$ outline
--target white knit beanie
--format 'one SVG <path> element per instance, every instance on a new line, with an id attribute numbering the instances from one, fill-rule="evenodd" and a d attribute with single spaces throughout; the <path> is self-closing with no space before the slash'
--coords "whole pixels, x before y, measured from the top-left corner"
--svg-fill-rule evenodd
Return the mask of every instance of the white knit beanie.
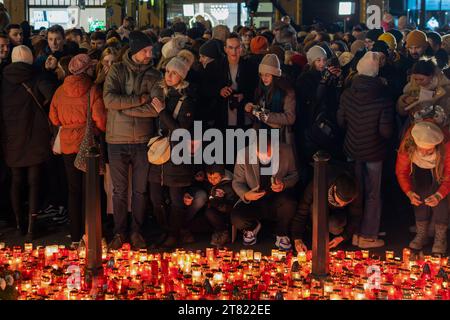
<path id="1" fill-rule="evenodd" d="M 176 56 L 170 60 L 166 66 L 166 70 L 172 70 L 176 72 L 183 80 L 185 79 L 189 71 L 190 67 L 188 61 L 182 57 Z"/>
<path id="2" fill-rule="evenodd" d="M 280 77 L 282 73 L 282 71 L 280 67 L 280 63 L 278 57 L 274 54 L 266 54 L 263 58 L 259 66 L 259 73 L 262 74 L 268 73 L 274 76 Z"/>
<path id="3" fill-rule="evenodd" d="M 358 74 L 367 76 L 371 77 L 375 77 L 378 76 L 379 70 L 379 56 L 377 52 L 372 52 L 370 51 L 365 54 L 360 60 L 357 65 L 357 68 Z"/>
<path id="4" fill-rule="evenodd" d="M 321 47 L 317 45 L 314 46 L 308 50 L 307 55 L 307 59 L 309 64 L 311 65 L 315 62 L 314 61 L 320 58 L 327 58 L 327 54 L 325 50 Z"/>
<path id="5" fill-rule="evenodd" d="M 23 45 L 19 45 L 19 46 L 14 47 L 11 56 L 12 63 L 19 62 L 26 63 L 30 65 L 32 65 L 34 60 L 33 55 L 31 51 L 27 46 Z"/>

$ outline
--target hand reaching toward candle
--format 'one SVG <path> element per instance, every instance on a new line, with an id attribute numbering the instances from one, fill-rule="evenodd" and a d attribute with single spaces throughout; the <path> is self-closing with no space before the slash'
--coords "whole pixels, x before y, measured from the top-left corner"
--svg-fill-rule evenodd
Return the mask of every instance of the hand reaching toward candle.
<path id="1" fill-rule="evenodd" d="M 344 238 L 341 236 L 337 236 L 339 237 L 336 237 L 332 240 L 329 242 L 329 249 L 332 249 L 336 247 L 344 241 Z"/>
<path id="2" fill-rule="evenodd" d="M 306 253 L 308 249 L 307 248 L 307 247 L 303 242 L 301 239 L 296 239 L 295 241 L 294 239 L 295 248 L 297 252 L 304 252 Z"/>
<path id="3" fill-rule="evenodd" d="M 436 207 L 442 199 L 442 197 L 439 193 L 435 193 L 424 200 L 426 205 L 432 207 Z"/>
<path id="4" fill-rule="evenodd" d="M 423 203 L 419 195 L 412 191 L 409 191 L 407 195 L 410 200 L 410 201 L 412 205 L 417 206 L 421 205 Z"/>

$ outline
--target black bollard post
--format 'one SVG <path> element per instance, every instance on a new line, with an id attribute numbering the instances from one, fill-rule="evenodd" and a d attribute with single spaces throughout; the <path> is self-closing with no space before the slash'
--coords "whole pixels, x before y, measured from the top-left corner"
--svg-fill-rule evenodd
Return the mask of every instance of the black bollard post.
<path id="1" fill-rule="evenodd" d="M 87 236 L 86 251 L 86 270 L 89 275 L 96 276 L 101 271 L 102 265 L 102 247 L 101 242 L 102 238 L 101 217 L 100 192 L 99 173 L 99 159 L 100 155 L 97 148 L 91 148 L 87 158 L 87 168 L 85 186 L 85 231 Z"/>
<path id="2" fill-rule="evenodd" d="M 329 247 L 328 212 L 327 167 L 330 156 L 325 152 L 319 151 L 313 156 L 314 162 L 314 180 L 313 203 L 313 232 L 312 255 L 312 275 L 317 278 L 323 278 L 328 276 L 329 270 Z"/>

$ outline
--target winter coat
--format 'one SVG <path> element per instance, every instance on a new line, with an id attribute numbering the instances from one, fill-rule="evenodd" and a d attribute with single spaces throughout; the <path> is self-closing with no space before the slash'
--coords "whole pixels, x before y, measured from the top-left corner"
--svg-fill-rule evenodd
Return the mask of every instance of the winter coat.
<path id="1" fill-rule="evenodd" d="M 445 110 L 447 117 L 450 117 L 450 80 L 440 71 L 433 79 L 431 85 L 426 89 L 434 91 L 434 95 L 431 100 L 414 103 L 413 102 L 413 106 L 406 104 L 405 100 L 403 100 L 407 97 L 412 97 L 419 98 L 421 88 L 417 85 L 413 79 L 406 85 L 403 91 L 403 95 L 398 99 L 397 104 L 397 108 L 398 112 L 402 115 L 408 115 L 420 110 L 425 107 L 433 105 L 439 105 Z M 412 108 L 408 110 L 405 109 L 408 107 Z"/>
<path id="2" fill-rule="evenodd" d="M 298 204 L 296 213 L 293 218 L 292 223 L 292 235 L 293 239 L 300 239 L 304 240 L 304 236 L 308 222 L 312 216 L 313 204 L 314 181 L 311 181 L 306 188 Z M 351 239 L 353 235 L 358 232 L 362 214 L 362 197 L 360 195 L 344 208 L 339 208 L 335 207 L 327 201 L 328 207 L 330 214 L 338 210 L 346 210 L 348 217 L 346 226 L 342 235 L 346 241 L 347 240 Z M 347 168 L 340 166 L 332 166 L 327 170 L 327 190 L 329 190 L 334 184 L 337 178 L 341 173 L 348 172 Z"/>
<path id="3" fill-rule="evenodd" d="M 165 109 L 160 112 L 158 121 L 159 123 L 158 127 L 163 136 L 170 136 L 174 130 L 182 128 L 191 131 L 193 127 L 194 118 L 193 115 L 195 104 L 194 97 L 188 87 L 180 90 L 176 90 L 170 87 L 165 99 Z M 173 187 L 183 187 L 190 186 L 194 173 L 194 168 L 192 164 L 183 164 L 175 165 L 170 158 L 169 161 L 161 165 L 150 165 L 149 180 L 152 183 L 158 183 L 164 186 Z M 182 96 L 186 96 L 181 106 L 180 110 L 176 119 L 173 118 L 173 113 L 179 100 Z M 171 142 L 172 151 L 173 147 L 179 142 Z"/>
<path id="4" fill-rule="evenodd" d="M 268 118 L 264 124 L 271 128 L 276 128 L 280 129 L 280 137 L 282 142 L 292 145 L 295 145 L 295 140 L 292 126 L 294 125 L 296 118 L 296 99 L 294 90 L 290 88 L 283 89 L 279 88 L 275 88 L 271 98 L 272 101 L 265 101 L 266 97 L 265 96 L 264 89 L 262 89 L 261 97 L 255 99 L 255 103 L 261 106 L 264 104 L 267 109 L 269 109 Z M 256 117 L 252 116 L 255 122 L 255 127 L 258 129 L 260 121 Z M 276 99 L 280 99 L 281 106 L 274 106 Z M 276 94 L 280 97 L 275 98 Z M 273 110 L 277 108 L 281 110 Z M 259 85 L 263 87 L 263 84 Z"/>
<path id="5" fill-rule="evenodd" d="M 406 152 L 398 152 L 396 164 L 396 174 L 401 190 L 406 194 L 411 191 L 414 191 L 413 187 L 412 172 L 412 163 L 409 154 Z M 444 161 L 443 175 L 444 175 L 441 183 L 437 191 L 445 198 L 450 192 L 450 142 L 445 143 L 445 156 L 442 160 Z"/>
<path id="6" fill-rule="evenodd" d="M 90 96 L 90 103 L 92 118 L 97 128 L 104 132 L 106 129 L 106 110 L 103 102 L 102 91 L 100 87 L 94 85 L 91 79 L 88 76 L 84 75 L 73 75 L 66 77 L 63 84 L 56 91 L 51 104 L 49 116 L 52 123 L 56 126 L 61 126 L 60 132 L 61 150 L 62 154 L 74 154 L 78 153 L 80 145 L 83 139 L 86 129 L 88 98 L 88 92 Z"/>
<path id="7" fill-rule="evenodd" d="M 230 213 L 239 198 L 233 190 L 232 185 L 233 174 L 226 170 L 225 175 L 221 181 L 216 185 L 211 188 L 209 195 L 208 207 L 214 208 L 220 212 L 225 213 Z"/>
<path id="8" fill-rule="evenodd" d="M 56 88 L 56 84 L 41 74 L 30 65 L 20 62 L 16 62 L 4 67 L 1 88 L 1 100 L 0 104 L 1 112 L 1 132 L 3 150 L 6 163 L 10 167 L 27 167 L 39 164 L 44 162 L 50 157 L 50 146 L 51 130 L 46 110 L 40 108 L 33 98 L 27 91 L 21 83 L 24 83 L 31 88 L 35 96 L 43 107 L 48 105 Z"/>
<path id="9" fill-rule="evenodd" d="M 255 74 L 250 63 L 247 60 L 240 58 L 236 81 L 238 85 L 238 88 L 234 94 L 244 94 L 244 99 L 239 104 L 237 111 L 237 127 L 245 127 L 245 112 L 244 107 L 246 103 L 252 101 L 257 84 L 258 78 L 258 73 Z M 228 124 L 228 106 L 229 98 L 222 98 L 220 95 L 220 90 L 227 86 L 231 86 L 232 82 L 231 83 L 229 64 L 227 57 L 225 57 L 218 63 L 217 74 L 217 81 L 214 92 L 218 99 L 217 108 L 215 112 L 215 128 L 226 128 Z"/>
<path id="10" fill-rule="evenodd" d="M 339 101 L 342 89 L 336 80 L 322 81 L 322 73 L 316 70 L 310 68 L 301 74 L 296 82 L 297 112 L 297 119 L 295 127 L 299 153 L 304 161 L 311 162 L 312 156 L 319 150 L 325 150 L 331 154 L 334 158 L 342 157 L 342 146 L 343 136 L 339 129 L 336 117 L 336 113 L 339 105 Z M 335 137 L 332 144 L 324 141 L 319 137 L 314 136 L 312 130 L 317 118 L 320 114 L 335 128 L 334 133 Z"/>
<path id="11" fill-rule="evenodd" d="M 358 161 L 372 162 L 381 161 L 385 159 L 388 152 L 388 140 L 393 133 L 393 118 L 394 108 L 392 100 L 386 92 L 386 87 L 380 78 L 358 75 L 353 81 L 351 88 L 345 90 L 341 98 L 341 103 L 337 115 L 339 125 L 346 130 L 344 145 L 344 150 L 348 157 Z"/>
<path id="12" fill-rule="evenodd" d="M 156 97 L 163 101 L 163 92 L 160 86 L 161 74 L 150 65 L 141 65 L 137 64 L 131 59 L 129 50 L 127 50 L 123 57 L 123 61 L 112 66 L 105 80 L 103 95 L 105 106 L 107 110 L 106 142 L 112 144 L 137 144 L 148 143 L 149 139 L 154 135 L 154 118 L 158 116 L 153 107 L 149 104 L 142 105 L 139 98 L 144 94 L 149 94 L 151 98 Z M 123 112 L 128 109 L 127 113 Z"/>

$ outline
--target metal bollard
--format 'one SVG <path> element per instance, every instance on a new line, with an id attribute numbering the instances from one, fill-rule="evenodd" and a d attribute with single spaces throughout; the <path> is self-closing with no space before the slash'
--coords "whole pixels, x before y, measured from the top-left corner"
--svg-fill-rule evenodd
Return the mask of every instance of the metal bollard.
<path id="1" fill-rule="evenodd" d="M 329 241 L 328 218 L 328 199 L 327 176 L 327 167 L 330 156 L 325 152 L 319 151 L 313 156 L 314 162 L 314 180 L 313 203 L 313 217 L 312 215 L 313 229 L 312 258 L 312 275 L 317 278 L 323 278 L 328 276 L 329 272 Z"/>
<path id="2" fill-rule="evenodd" d="M 100 155 L 97 148 L 91 148 L 87 158 L 87 168 L 85 186 L 85 229 L 87 237 L 86 250 L 86 272 L 94 276 L 96 275 L 101 271 L 102 265 L 102 246 L 101 242 L 102 238 L 101 215 L 100 190 L 99 175 L 99 159 Z"/>

